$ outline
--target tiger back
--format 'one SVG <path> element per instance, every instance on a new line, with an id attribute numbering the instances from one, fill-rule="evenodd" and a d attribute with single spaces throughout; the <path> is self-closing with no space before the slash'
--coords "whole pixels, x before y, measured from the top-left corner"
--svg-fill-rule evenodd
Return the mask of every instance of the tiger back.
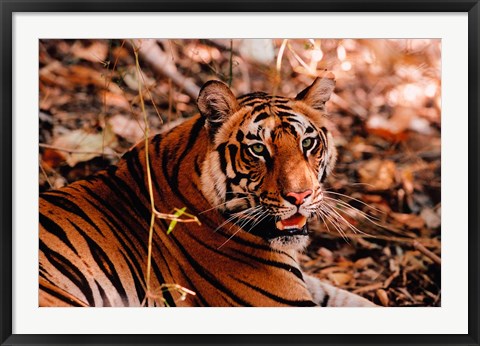
<path id="1" fill-rule="evenodd" d="M 236 99 L 227 86 L 219 82 L 207 82 L 200 92 L 198 103 L 200 114 L 191 118 L 167 133 L 150 138 L 147 146 L 142 142 L 129 151 L 116 165 L 64 188 L 43 193 L 40 197 L 39 272 L 39 305 L 44 306 L 282 306 L 373 306 L 369 301 L 308 276 L 301 271 L 296 255 L 308 244 L 307 219 L 317 216 L 318 204 L 322 202 L 322 182 L 334 166 L 336 153 L 331 136 L 322 123 L 325 103 L 333 90 L 333 78 L 320 78 L 293 99 L 255 93 Z M 182 207 L 199 218 L 200 223 L 178 223 L 172 232 L 167 235 L 169 221 L 155 217 L 153 224 L 153 238 L 149 240 L 149 230 L 152 217 L 151 196 L 156 209 L 167 213 Z M 179 295 L 175 285 L 191 290 L 196 294 Z M 147 150 L 152 183 L 150 193 L 147 175 Z M 147 266 L 149 241 L 152 245 L 151 267 Z"/>

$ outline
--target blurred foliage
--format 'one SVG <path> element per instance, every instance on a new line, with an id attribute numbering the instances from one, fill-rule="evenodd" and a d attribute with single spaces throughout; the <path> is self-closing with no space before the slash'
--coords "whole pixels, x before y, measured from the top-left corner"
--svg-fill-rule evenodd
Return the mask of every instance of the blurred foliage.
<path id="1" fill-rule="evenodd" d="M 328 104 L 329 120 L 339 151 L 338 165 L 326 184 L 331 198 L 339 198 L 338 207 L 343 218 L 327 223 L 311 224 L 313 242 L 301 260 L 307 272 L 375 300 L 379 304 L 394 306 L 440 306 L 440 289 L 441 143 L 441 41 L 426 39 L 357 40 L 351 39 L 253 40 L 145 40 L 140 43 L 144 89 L 142 94 L 146 102 L 150 133 L 164 131 L 196 113 L 195 97 L 199 87 L 209 79 L 220 79 L 230 84 L 237 96 L 254 90 L 293 97 L 324 70 L 333 71 L 337 81 L 335 93 Z M 40 40 L 40 97 L 39 104 L 40 134 L 40 191 L 63 186 L 116 162 L 123 153 L 144 136 L 133 50 L 130 41 L 114 40 Z"/>

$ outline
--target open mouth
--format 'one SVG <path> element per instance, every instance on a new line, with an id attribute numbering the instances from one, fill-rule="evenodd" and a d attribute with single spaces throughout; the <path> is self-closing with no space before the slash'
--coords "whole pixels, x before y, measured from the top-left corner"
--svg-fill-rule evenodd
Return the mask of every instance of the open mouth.
<path id="1" fill-rule="evenodd" d="M 264 238 L 271 239 L 279 237 L 284 237 L 300 235 L 308 236 L 307 225 L 307 218 L 299 213 L 297 213 L 292 216 L 286 219 L 280 220 L 275 222 L 274 217 L 269 217 L 264 220 L 258 224 L 251 230 L 246 229 L 251 233 L 260 236 Z"/>
<path id="2" fill-rule="evenodd" d="M 284 230 L 301 229 L 305 226 L 307 219 L 306 217 L 298 213 L 297 213 L 290 217 L 290 218 L 278 221 L 275 224 L 278 230 L 282 231 Z"/>

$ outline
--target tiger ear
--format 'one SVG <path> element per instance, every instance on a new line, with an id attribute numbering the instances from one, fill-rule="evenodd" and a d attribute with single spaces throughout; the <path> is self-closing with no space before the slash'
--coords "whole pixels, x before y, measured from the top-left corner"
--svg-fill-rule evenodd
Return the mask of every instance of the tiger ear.
<path id="1" fill-rule="evenodd" d="M 201 89 L 197 100 L 197 104 L 201 114 L 206 118 L 210 134 L 214 134 L 215 132 L 229 116 L 236 112 L 239 108 L 238 102 L 232 92 L 227 85 L 220 81 L 212 80 L 204 84 Z"/>
<path id="2" fill-rule="evenodd" d="M 335 78 L 333 73 L 329 72 L 326 76 L 322 77 L 317 77 L 311 85 L 302 91 L 296 96 L 295 100 L 303 101 L 306 104 L 314 108 L 323 112 L 325 111 L 325 103 L 329 100 L 332 93 L 335 87 Z"/>

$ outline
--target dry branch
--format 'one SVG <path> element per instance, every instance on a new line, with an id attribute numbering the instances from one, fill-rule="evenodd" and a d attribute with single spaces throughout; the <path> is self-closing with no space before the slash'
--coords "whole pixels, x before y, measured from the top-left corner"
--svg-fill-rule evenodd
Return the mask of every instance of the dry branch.
<path id="1" fill-rule="evenodd" d="M 162 50 L 157 43 L 156 40 L 150 39 L 143 39 L 141 40 L 134 40 L 135 47 L 139 47 L 139 55 L 142 60 L 146 62 L 152 67 L 154 71 L 172 80 L 174 84 L 187 93 L 192 99 L 196 99 L 200 90 L 200 89 L 192 80 L 185 77 L 179 73 L 174 62 L 171 57 Z"/>

